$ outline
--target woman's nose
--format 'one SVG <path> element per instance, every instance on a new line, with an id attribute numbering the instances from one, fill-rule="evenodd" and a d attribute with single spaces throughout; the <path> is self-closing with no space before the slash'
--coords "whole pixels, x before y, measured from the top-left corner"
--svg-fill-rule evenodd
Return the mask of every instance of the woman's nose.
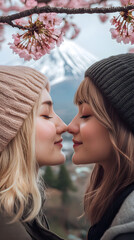
<path id="1" fill-rule="evenodd" d="M 61 134 L 67 131 L 67 126 L 62 119 L 58 116 L 57 117 L 57 125 L 56 132 L 59 134 Z"/>
<path id="2" fill-rule="evenodd" d="M 67 130 L 70 134 L 74 134 L 73 135 L 78 133 L 79 131 L 79 126 L 77 122 L 76 121 L 76 116 L 69 124 L 67 128 Z"/>

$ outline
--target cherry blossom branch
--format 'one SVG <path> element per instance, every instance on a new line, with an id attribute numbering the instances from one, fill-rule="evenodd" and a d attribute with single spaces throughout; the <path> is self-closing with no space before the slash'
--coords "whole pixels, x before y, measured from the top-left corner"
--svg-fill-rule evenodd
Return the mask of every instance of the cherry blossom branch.
<path id="1" fill-rule="evenodd" d="M 26 10 L 18 13 L 7 16 L 1 16 L 0 19 L 0 23 L 6 23 L 10 25 L 11 25 L 13 20 L 19 19 L 24 17 L 29 16 L 33 14 L 46 13 L 51 13 L 53 12 L 58 13 L 75 14 L 86 14 L 84 13 L 90 14 L 97 13 L 101 13 L 106 14 L 104 13 L 122 12 L 126 12 L 126 11 L 134 9 L 134 5 L 131 5 L 127 6 L 118 7 L 100 8 L 78 8 L 72 9 L 66 8 L 52 7 L 48 6 L 40 7 L 35 7 L 31 9 Z"/>
<path id="2" fill-rule="evenodd" d="M 28 30 L 31 28 L 27 27 L 15 24 L 11 21 L 7 21 L 6 23 L 14 28 L 15 27 L 19 29 Z"/>
<path id="3" fill-rule="evenodd" d="M 91 0 L 87 2 L 86 0 L 77 0 L 76 2 L 73 0 L 66 0 L 64 4 L 62 4 L 62 0 L 58 1 L 52 0 L 21 0 L 26 6 L 18 9 L 14 8 L 15 14 L 5 16 L 5 13 L 11 12 L 11 8 L 6 9 L 4 5 L 1 5 L 1 9 L 3 12 L 3 16 L 0 16 L 0 36 L 3 34 L 4 24 L 7 24 L 13 27 L 24 30 L 18 33 L 12 35 L 13 43 L 9 43 L 10 48 L 17 54 L 22 58 L 26 60 L 32 59 L 37 60 L 46 54 L 49 54 L 50 52 L 56 45 L 59 46 L 63 40 L 63 36 L 69 36 L 70 40 L 76 37 L 80 31 L 76 24 L 71 21 L 69 23 L 67 15 L 74 14 L 90 14 L 97 13 L 102 22 L 105 22 L 108 18 L 107 13 L 112 13 L 119 12 L 118 16 L 113 16 L 110 22 L 115 27 L 110 29 L 111 34 L 113 39 L 117 39 L 117 42 L 129 43 L 134 44 L 134 18 L 133 14 L 134 8 L 134 0 L 118 0 L 121 6 L 116 7 L 108 6 L 108 0 Z M 102 4 L 103 7 L 90 7 L 95 4 Z M 59 13 L 63 13 L 67 14 L 64 18 L 57 15 Z M 45 7 L 41 4 L 39 3 L 45 3 Z M 1 41 L 4 41 L 3 37 Z M 51 6 L 48 5 L 50 2 Z M 59 25 L 62 23 L 62 26 Z"/>

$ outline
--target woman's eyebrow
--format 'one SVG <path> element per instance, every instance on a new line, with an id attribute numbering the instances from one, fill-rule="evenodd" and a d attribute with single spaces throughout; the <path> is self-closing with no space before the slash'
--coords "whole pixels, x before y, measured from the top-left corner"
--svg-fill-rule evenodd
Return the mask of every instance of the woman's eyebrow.
<path id="1" fill-rule="evenodd" d="M 51 101 L 45 101 L 41 103 L 41 105 L 46 104 L 50 106 L 54 105 L 53 104 L 53 102 Z"/>

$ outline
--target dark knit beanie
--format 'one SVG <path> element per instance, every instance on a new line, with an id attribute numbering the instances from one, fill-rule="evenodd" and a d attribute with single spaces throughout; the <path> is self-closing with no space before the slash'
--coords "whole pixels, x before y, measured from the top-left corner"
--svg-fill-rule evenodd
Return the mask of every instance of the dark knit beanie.
<path id="1" fill-rule="evenodd" d="M 95 63 L 90 67 L 89 67 L 85 73 L 85 77 L 89 77 L 94 84 L 98 87 L 100 91 L 111 104 L 116 111 L 120 117 L 128 127 L 133 133 L 134 135 L 134 54 L 130 53 L 126 54 L 122 54 L 110 57 L 102 60 Z"/>

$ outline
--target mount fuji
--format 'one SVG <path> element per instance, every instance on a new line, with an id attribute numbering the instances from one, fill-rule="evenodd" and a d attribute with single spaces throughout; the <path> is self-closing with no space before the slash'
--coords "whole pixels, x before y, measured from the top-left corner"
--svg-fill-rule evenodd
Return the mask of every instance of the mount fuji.
<path id="1" fill-rule="evenodd" d="M 20 65 L 32 67 L 45 74 L 48 79 L 49 79 L 51 87 L 51 94 L 54 104 L 54 108 L 57 114 L 68 124 L 77 112 L 77 108 L 74 106 L 73 101 L 74 95 L 80 83 L 83 79 L 85 70 L 93 63 L 99 59 L 94 56 L 70 40 L 65 40 L 60 47 L 55 49 L 50 52 L 52 54 L 46 55 L 37 61 L 31 60 L 30 62 L 26 62 L 18 57 L 16 57 L 7 62 L 6 61 L 6 65 Z"/>

